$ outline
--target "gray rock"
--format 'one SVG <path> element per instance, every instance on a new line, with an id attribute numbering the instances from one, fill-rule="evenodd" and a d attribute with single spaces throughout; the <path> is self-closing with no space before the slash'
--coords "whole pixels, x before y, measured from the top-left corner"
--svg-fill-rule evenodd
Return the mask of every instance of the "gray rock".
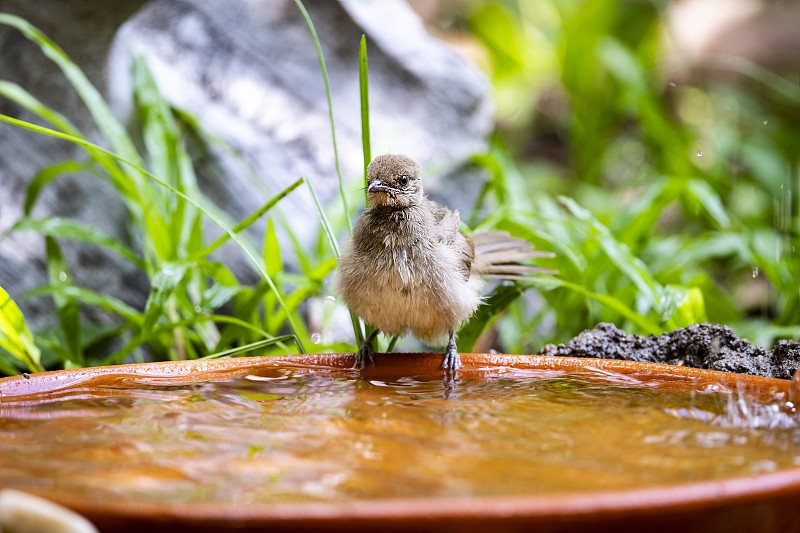
<path id="1" fill-rule="evenodd" d="M 338 198 L 338 185 L 324 85 L 313 41 L 293 0 L 242 3 L 223 0 L 193 0 L 184 2 L 160 1 L 149 4 L 122 28 L 112 55 L 114 65 L 125 65 L 129 48 L 146 57 L 160 87 L 172 103 L 198 114 L 201 120 L 240 149 L 265 179 L 271 190 L 276 192 L 302 176 L 312 179 L 324 204 Z M 446 45 L 428 35 L 414 12 L 402 1 L 343 0 L 339 2 L 315 0 L 304 2 L 318 32 L 328 67 L 342 175 L 349 191 L 359 190 L 363 171 L 358 74 L 358 51 L 361 34 L 368 35 L 372 145 L 374 153 L 398 152 L 407 154 L 442 174 L 454 169 L 477 150 L 483 148 L 492 120 L 485 79 L 477 70 Z M 250 213 L 265 200 L 263 193 L 232 167 L 226 167 L 229 181 L 213 184 L 215 198 L 231 213 Z M 287 213 L 303 213 L 302 221 L 315 220 L 307 190 L 289 196 L 283 205 Z M 122 70 L 111 78 L 111 89 L 117 105 L 122 109 L 131 90 Z M 306 238 L 317 231 L 316 223 L 297 225 Z"/>
<path id="2" fill-rule="evenodd" d="M 234 163 L 222 161 L 223 178 L 206 176 L 203 190 L 236 221 L 253 211 L 278 191 L 301 176 L 312 179 L 324 204 L 339 198 L 324 86 L 313 42 L 293 1 L 154 0 L 127 19 L 144 2 L 131 0 L 104 3 L 91 0 L 0 0 L 0 10 L 20 13 L 56 40 L 106 94 L 123 117 L 130 94 L 128 49 L 145 56 L 163 93 L 176 105 L 196 115 L 205 126 L 237 147 L 264 178 L 264 184 L 253 184 Z M 427 35 L 419 19 L 402 0 L 308 0 L 306 6 L 318 31 L 329 71 L 342 173 L 348 189 L 356 193 L 361 186 L 362 164 L 358 80 L 358 47 L 362 33 L 368 35 L 373 153 L 404 152 L 428 167 L 428 189 L 435 195 L 441 190 L 454 208 L 468 206 L 469 186 L 452 187 L 439 178 L 457 170 L 474 151 L 482 149 L 493 122 L 487 82 L 477 69 L 443 43 Z M 4 125 L 0 127 L 0 233 L 20 215 L 26 185 L 35 173 L 46 164 L 81 155 L 72 145 Z M 34 46 L 12 29 L 0 29 L 0 72 L 70 118 L 94 139 L 100 139 L 86 112 L 57 69 Z M 126 238 L 124 210 L 111 189 L 89 175 L 60 178 L 49 186 L 37 208 L 36 215 L 57 214 L 88 222 L 118 237 Z M 120 258 L 85 245 L 64 242 L 63 247 L 78 284 L 103 291 L 140 306 L 146 297 L 146 280 Z M 0 242 L 0 284 L 14 297 L 45 282 L 43 239 L 20 233 Z M 319 229 L 307 191 L 302 188 L 282 202 L 284 212 L 295 217 L 293 227 L 308 241 Z M 7 101 L 0 101 L 1 112 L 38 122 Z M 46 304 L 28 301 L 22 308 L 33 319 Z"/>

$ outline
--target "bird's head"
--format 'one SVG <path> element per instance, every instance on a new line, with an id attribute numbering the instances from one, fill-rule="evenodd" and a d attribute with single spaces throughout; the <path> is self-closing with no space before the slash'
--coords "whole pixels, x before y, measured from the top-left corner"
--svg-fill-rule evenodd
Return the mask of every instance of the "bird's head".
<path id="1" fill-rule="evenodd" d="M 382 207 L 408 207 L 418 204 L 423 196 L 423 189 L 421 181 L 419 165 L 409 157 L 397 154 L 387 154 L 376 157 L 369 165 L 367 170 L 368 184 L 367 188 L 368 198 L 371 206 Z"/>

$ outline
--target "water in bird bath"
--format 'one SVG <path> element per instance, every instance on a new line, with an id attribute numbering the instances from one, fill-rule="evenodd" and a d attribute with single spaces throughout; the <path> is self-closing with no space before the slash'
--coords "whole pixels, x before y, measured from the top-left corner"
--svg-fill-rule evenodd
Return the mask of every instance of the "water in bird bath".
<path id="1" fill-rule="evenodd" d="M 746 399 L 720 385 L 665 381 L 589 369 L 564 371 L 502 368 L 471 372 L 453 385 L 430 376 L 359 379 L 352 371 L 286 366 L 256 366 L 224 380 L 192 382 L 190 378 L 120 375 L 95 383 L 90 379 L 44 394 L 0 397 L 0 487 L 13 487 L 47 495 L 149 502 L 177 501 L 206 503 L 334 502 L 383 498 L 421 498 L 528 495 L 635 488 L 758 474 L 800 465 L 800 429 L 795 418 L 778 409 L 780 397 L 765 403 Z"/>

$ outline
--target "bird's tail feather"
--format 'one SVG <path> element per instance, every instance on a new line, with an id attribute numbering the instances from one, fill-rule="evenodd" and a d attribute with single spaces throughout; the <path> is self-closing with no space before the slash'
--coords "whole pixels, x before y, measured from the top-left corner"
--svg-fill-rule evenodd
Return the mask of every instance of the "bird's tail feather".
<path id="1" fill-rule="evenodd" d="M 536 258 L 555 257 L 553 253 L 534 250 L 533 245 L 527 241 L 512 236 L 504 231 L 488 231 L 484 232 L 477 232 L 471 235 L 474 246 L 474 258 L 471 269 L 475 273 L 481 276 L 500 279 L 515 279 L 520 280 L 529 279 L 532 274 L 557 274 L 555 270 L 518 262 Z"/>

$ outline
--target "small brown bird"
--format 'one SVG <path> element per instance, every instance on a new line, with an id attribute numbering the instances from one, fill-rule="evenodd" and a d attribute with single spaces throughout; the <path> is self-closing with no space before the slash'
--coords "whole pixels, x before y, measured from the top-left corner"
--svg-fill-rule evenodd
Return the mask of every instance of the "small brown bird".
<path id="1" fill-rule="evenodd" d="M 533 251 L 532 244 L 501 231 L 478 232 L 469 236 L 460 231 L 460 215 L 424 197 L 418 163 L 403 155 L 388 154 L 377 157 L 368 166 L 368 193 L 369 204 L 357 221 L 339 259 L 335 289 L 351 310 L 376 328 L 358 350 L 356 366 L 363 369 L 368 358 L 373 363 L 372 342 L 379 331 L 391 336 L 411 333 L 421 340 L 431 343 L 450 335 L 442 367 L 453 374 L 460 366 L 460 358 L 456 347 L 455 332 L 462 323 L 473 315 L 480 303 L 480 276 L 508 279 L 524 279 L 529 273 L 554 271 L 516 262 L 535 257 L 553 257 L 550 253 Z"/>

